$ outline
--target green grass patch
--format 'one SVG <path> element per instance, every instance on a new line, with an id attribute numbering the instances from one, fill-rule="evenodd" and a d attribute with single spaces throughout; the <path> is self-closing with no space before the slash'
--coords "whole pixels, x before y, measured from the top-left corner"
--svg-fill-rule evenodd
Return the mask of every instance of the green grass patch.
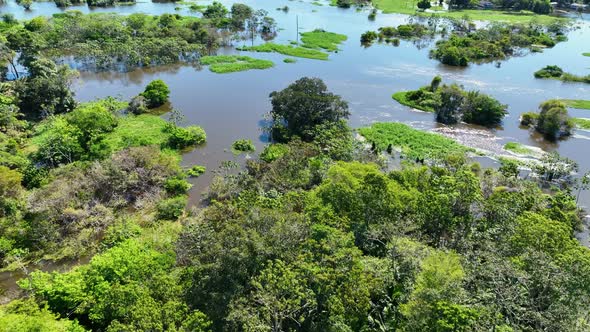
<path id="1" fill-rule="evenodd" d="M 296 59 L 292 58 L 286 58 L 282 61 L 285 63 L 296 63 L 297 61 Z"/>
<path id="2" fill-rule="evenodd" d="M 244 51 L 265 52 L 269 53 L 274 52 L 289 56 L 321 60 L 328 60 L 328 54 L 324 52 L 318 50 L 307 48 L 288 45 L 284 45 L 273 43 L 266 43 L 261 45 L 253 46 L 246 46 L 238 48 L 238 50 Z"/>
<path id="3" fill-rule="evenodd" d="M 427 112 L 435 112 L 435 110 L 431 107 L 423 106 L 415 102 L 408 99 L 407 96 L 410 91 L 400 91 L 400 92 L 393 93 L 392 98 L 397 101 L 401 104 L 407 106 L 420 110 Z"/>
<path id="4" fill-rule="evenodd" d="M 323 4 L 317 1 L 315 1 L 311 3 L 312 5 L 319 6 L 323 6 Z"/>
<path id="5" fill-rule="evenodd" d="M 369 127 L 358 128 L 358 132 L 370 142 L 374 142 L 379 149 L 385 151 L 390 143 L 394 147 L 401 149 L 402 154 L 410 158 L 416 158 L 439 159 L 451 154 L 462 154 L 475 150 L 458 143 L 454 140 L 438 134 L 422 131 L 401 123 L 391 122 L 384 122 L 382 123 L 376 123 Z"/>
<path id="6" fill-rule="evenodd" d="M 572 118 L 571 120 L 573 121 L 577 128 L 588 130 L 590 130 L 590 119 L 586 118 Z"/>
<path id="7" fill-rule="evenodd" d="M 534 73 L 534 77 L 538 79 L 555 79 L 560 80 L 566 82 L 578 82 L 590 84 L 590 75 L 581 76 L 562 71 L 563 69 L 555 65 L 549 65 L 539 70 Z"/>
<path id="8" fill-rule="evenodd" d="M 473 20 L 497 22 L 518 23 L 528 23 L 534 21 L 540 24 L 549 24 L 557 21 L 566 19 L 545 15 L 541 15 L 528 11 L 513 11 L 491 10 L 455 10 L 451 11 L 437 12 L 437 15 L 449 18 L 461 19 L 466 15 Z M 419 11 L 414 1 L 392 0 L 373 0 L 373 4 L 385 13 L 396 13 L 412 15 L 430 16 L 430 13 Z"/>
<path id="9" fill-rule="evenodd" d="M 338 51 L 338 44 L 339 44 L 347 40 L 347 36 L 345 35 L 335 33 L 317 29 L 310 32 L 306 32 L 301 34 L 301 40 L 303 44 L 302 46 L 307 48 L 318 49 L 324 49 L 330 51 Z"/>
<path id="10" fill-rule="evenodd" d="M 511 152 L 522 155 L 533 155 L 537 153 L 533 150 L 519 143 L 515 142 L 509 142 L 504 145 L 504 149 Z"/>
<path id="11" fill-rule="evenodd" d="M 120 116 L 118 125 L 113 132 L 109 133 L 105 138 L 105 143 L 114 151 L 123 149 L 130 146 L 162 145 L 166 143 L 169 135 L 164 132 L 164 128 L 167 122 L 158 116 L 150 114 L 143 114 L 135 116 L 133 115 Z"/>
<path id="12" fill-rule="evenodd" d="M 581 54 L 584 56 L 590 57 L 590 52 L 588 52 L 586 53 Z"/>
<path id="13" fill-rule="evenodd" d="M 564 102 L 568 107 L 579 109 L 590 109 L 590 100 L 579 100 L 565 99 L 560 101 Z"/>
<path id="14" fill-rule="evenodd" d="M 205 56 L 201 57 L 200 61 L 202 65 L 209 65 L 210 71 L 217 73 L 228 73 L 251 70 L 254 69 L 267 69 L 273 67 L 274 65 L 273 61 L 253 58 L 247 56 L 225 55 L 220 55 L 216 56 Z"/>

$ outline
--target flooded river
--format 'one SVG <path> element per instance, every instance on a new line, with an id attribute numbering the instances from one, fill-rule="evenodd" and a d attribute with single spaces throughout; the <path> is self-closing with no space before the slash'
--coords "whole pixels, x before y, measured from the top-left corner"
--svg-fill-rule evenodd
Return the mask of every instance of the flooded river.
<path id="1" fill-rule="evenodd" d="M 590 16 L 577 19 L 574 29 L 568 34 L 569 40 L 545 51 L 503 61 L 499 67 L 492 63 L 459 68 L 446 66 L 428 57 L 429 47 L 418 48 L 411 42 L 402 41 L 398 47 L 376 44 L 368 48 L 362 47 L 359 42 L 361 33 L 381 27 L 407 23 L 408 15 L 381 14 L 373 21 L 367 20 L 368 10 L 342 9 L 328 6 L 328 2 L 323 0 L 324 6 L 313 5 L 310 1 L 280 1 L 242 0 L 254 9 L 266 9 L 277 22 L 280 30 L 276 42 L 285 43 L 296 39 L 296 18 L 301 32 L 318 28 L 347 35 L 349 40 L 342 44 L 339 52 L 331 54 L 329 61 L 298 59 L 296 64 L 283 63 L 284 56 L 278 54 L 256 53 L 251 56 L 272 60 L 276 63 L 273 69 L 225 74 L 214 74 L 205 69 L 185 64 L 138 69 L 130 72 L 82 72 L 75 86 L 77 98 L 83 101 L 109 96 L 131 97 L 139 93 L 148 82 L 157 78 L 163 79 L 171 88 L 171 106 L 181 111 L 186 118 L 186 124 L 198 124 L 207 131 L 208 144 L 184 155 L 183 165 L 206 165 L 209 171 L 194 182 L 190 202 L 196 205 L 214 170 L 222 160 L 239 160 L 246 157 L 233 155 L 229 150 L 232 142 L 240 138 L 252 139 L 260 150 L 266 141 L 260 129 L 264 114 L 270 110 L 269 93 L 283 88 L 298 78 L 305 76 L 321 77 L 329 88 L 349 102 L 351 113 L 350 123 L 354 128 L 377 121 L 400 121 L 421 129 L 436 131 L 455 138 L 462 143 L 498 154 L 506 142 L 515 141 L 550 151 L 554 150 L 580 163 L 580 173 L 590 170 L 590 132 L 578 130 L 573 138 L 551 144 L 518 127 L 519 113 L 535 110 L 542 101 L 552 98 L 590 99 L 590 85 L 579 83 L 564 83 L 552 80 L 535 80 L 533 72 L 547 65 L 558 65 L 566 71 L 584 75 L 590 73 L 590 57 L 581 56 L 583 52 L 590 52 Z M 463 125 L 448 127 L 436 124 L 432 114 L 414 111 L 391 100 L 391 94 L 397 91 L 413 89 L 428 84 L 437 73 L 447 83 L 457 82 L 469 89 L 478 89 L 509 105 L 509 115 L 505 118 L 503 127 L 493 130 Z M 86 12 L 116 12 L 125 14 L 140 12 L 152 14 L 177 13 L 184 15 L 201 15 L 190 11 L 184 4 L 140 2 L 134 5 L 92 9 L 84 5 L 69 8 Z M 53 2 L 34 2 L 31 11 L 26 11 L 12 0 L 0 6 L 0 13 L 10 12 L 20 19 L 62 12 Z M 571 110 L 571 115 L 577 117 L 590 117 L 590 110 Z M 581 199 L 581 205 L 590 206 L 590 193 L 586 192 Z M 219 49 L 218 54 L 237 53 L 233 48 Z M 249 45 L 251 41 L 236 41 L 233 46 Z M 290 7 L 288 13 L 275 9 L 284 6 Z M 223 4 L 229 7 L 234 1 L 222 0 Z"/>

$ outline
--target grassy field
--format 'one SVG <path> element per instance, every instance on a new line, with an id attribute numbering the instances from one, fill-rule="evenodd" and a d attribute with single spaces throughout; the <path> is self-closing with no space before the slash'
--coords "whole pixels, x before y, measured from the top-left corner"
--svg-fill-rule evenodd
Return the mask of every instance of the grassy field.
<path id="1" fill-rule="evenodd" d="M 347 36 L 345 35 L 319 30 L 314 30 L 314 31 L 302 33 L 301 36 L 301 42 L 303 43 L 302 47 L 317 49 L 324 49 L 330 51 L 338 51 L 338 44 L 339 44 L 347 40 Z"/>
<path id="2" fill-rule="evenodd" d="M 119 123 L 113 132 L 109 133 L 105 138 L 105 143 L 114 151 L 130 146 L 161 145 L 167 142 L 169 136 L 163 130 L 167 122 L 158 116 L 150 114 L 136 115 L 138 116 L 130 115 L 119 117 Z"/>
<path id="3" fill-rule="evenodd" d="M 590 109 L 590 100 L 581 100 L 563 99 L 565 100 L 561 100 L 569 107 L 579 109 Z"/>
<path id="4" fill-rule="evenodd" d="M 457 10 L 436 13 L 443 17 L 455 18 L 460 19 L 467 15 L 473 20 L 518 23 L 527 23 L 533 20 L 541 24 L 547 24 L 564 19 L 545 15 L 538 15 L 528 11 L 514 12 L 494 10 Z M 385 13 L 396 13 L 413 15 L 414 14 L 429 16 L 432 14 L 417 11 L 416 5 L 417 1 L 398 0 L 374 0 L 373 4 Z"/>
<path id="5" fill-rule="evenodd" d="M 451 139 L 439 134 L 431 133 L 415 129 L 405 124 L 394 122 L 384 122 L 382 123 L 376 123 L 369 127 L 358 128 L 358 132 L 370 142 L 374 142 L 379 149 L 385 151 L 390 143 L 394 147 L 401 149 L 402 154 L 410 158 L 426 158 L 435 159 L 444 157 L 451 154 L 464 153 L 475 150 L 462 145 Z"/>
<path id="6" fill-rule="evenodd" d="M 427 112 L 435 112 L 435 110 L 431 108 L 422 106 L 417 104 L 412 101 L 408 100 L 406 96 L 409 91 L 400 91 L 400 92 L 393 93 L 392 98 L 397 101 L 401 104 L 407 106 Z"/>
<path id="7" fill-rule="evenodd" d="M 252 58 L 247 56 L 223 55 L 216 56 L 205 56 L 201 57 L 200 61 L 202 65 L 209 65 L 210 71 L 217 73 L 228 73 L 251 70 L 254 69 L 267 69 L 273 67 L 274 65 L 273 61 Z"/>
<path id="8" fill-rule="evenodd" d="M 572 118 L 572 120 L 578 128 L 588 130 L 590 130 L 590 119 L 586 118 Z"/>
<path id="9" fill-rule="evenodd" d="M 321 60 L 328 60 L 328 54 L 324 52 L 318 50 L 307 48 L 288 45 L 284 45 L 273 43 L 266 43 L 261 45 L 253 46 L 246 46 L 238 48 L 238 50 L 244 51 L 265 52 L 269 53 L 274 52 L 289 56 Z"/>
<path id="10" fill-rule="evenodd" d="M 534 155 L 535 151 L 519 143 L 515 142 L 509 142 L 504 145 L 504 149 L 508 151 L 514 152 L 514 153 L 522 155 Z"/>

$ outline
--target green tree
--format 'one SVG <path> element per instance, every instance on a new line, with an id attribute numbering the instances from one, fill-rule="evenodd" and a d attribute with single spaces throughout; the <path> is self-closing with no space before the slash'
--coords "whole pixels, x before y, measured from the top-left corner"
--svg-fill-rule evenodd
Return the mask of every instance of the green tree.
<path id="1" fill-rule="evenodd" d="M 566 107 L 564 103 L 558 100 L 550 100 L 542 103 L 539 107 L 540 111 L 536 126 L 537 131 L 545 135 L 549 139 L 554 140 L 564 136 L 570 136 L 574 127 Z"/>
<path id="2" fill-rule="evenodd" d="M 215 1 L 210 5 L 208 6 L 207 7 L 203 13 L 203 17 L 210 19 L 221 19 L 225 18 L 228 14 L 228 9 L 219 2 Z"/>
<path id="3" fill-rule="evenodd" d="M 231 22 L 234 29 L 241 30 L 245 29 L 245 22 L 251 19 L 254 14 L 254 10 L 250 6 L 240 3 L 234 3 L 231 8 Z"/>
<path id="4" fill-rule="evenodd" d="M 35 157 L 41 162 L 51 167 L 55 167 L 61 164 L 66 164 L 80 159 L 84 153 L 84 149 L 80 143 L 81 132 L 77 127 L 71 124 L 63 118 L 58 117 L 52 120 L 47 131 L 43 137 Z"/>
<path id="5" fill-rule="evenodd" d="M 0 307 L 0 332 L 20 332 L 43 331 L 68 332 L 82 332 L 87 331 L 75 321 L 60 318 L 45 307 L 41 307 L 31 299 L 16 300 L 7 305 Z"/>
<path id="6" fill-rule="evenodd" d="M 414 288 L 409 301 L 401 306 L 401 310 L 407 321 L 403 330 L 410 331 L 470 331 L 477 318 L 477 311 L 456 302 L 462 300 L 465 292 L 461 286 L 465 273 L 461 265 L 459 256 L 454 253 L 434 252 L 423 260 L 421 270 L 417 276 Z"/>
<path id="7" fill-rule="evenodd" d="M 339 96 L 327 91 L 327 87 L 321 79 L 304 77 L 298 80 L 290 85 L 282 91 L 275 91 L 270 94 L 272 107 L 270 114 L 273 121 L 272 134 L 273 138 L 279 141 L 289 140 L 293 136 L 298 136 L 305 141 L 310 141 L 314 139 L 310 134 L 318 125 L 334 123 L 349 117 L 348 103 Z"/>
<path id="8" fill-rule="evenodd" d="M 271 331 L 283 331 L 300 326 L 311 316 L 316 306 L 315 294 L 307 287 L 305 276 L 296 268 L 290 266 L 279 260 L 268 262 L 266 267 L 251 283 L 253 289 L 251 294 L 246 298 L 240 299 L 233 304 L 229 315 L 229 319 L 246 331 L 256 330 L 262 327 Z"/>
<path id="9" fill-rule="evenodd" d="M 466 93 L 462 108 L 463 115 L 462 118 L 464 122 L 491 127 L 499 126 L 507 113 L 507 105 L 503 105 L 497 100 L 489 96 L 478 91 L 470 91 Z"/>
<path id="10" fill-rule="evenodd" d="M 453 124 L 460 121 L 462 113 L 462 107 L 465 97 L 463 90 L 456 84 L 449 85 L 444 85 L 439 89 L 440 102 L 435 109 L 437 122 L 448 124 Z"/>
<path id="11" fill-rule="evenodd" d="M 144 97 L 147 103 L 149 108 L 154 108 L 163 105 L 166 101 L 167 103 L 170 92 L 168 87 L 164 81 L 158 79 L 153 81 L 152 81 L 147 85 L 145 89 L 140 95 Z"/>
<path id="12" fill-rule="evenodd" d="M 71 89 L 72 80 L 77 73 L 71 70 L 66 66 L 58 66 L 50 60 L 44 59 L 40 59 L 31 62 L 29 69 L 30 76 L 20 79 L 15 82 L 14 89 L 17 96 L 18 104 L 21 112 L 37 117 L 45 117 L 49 115 L 70 112 L 75 108 L 76 104 L 73 93 Z"/>
<path id="13" fill-rule="evenodd" d="M 104 107 L 96 104 L 91 104 L 91 105 L 79 107 L 75 110 L 67 115 L 67 121 L 72 125 L 78 128 L 80 132 L 79 141 L 83 149 L 84 149 L 88 152 L 93 144 L 98 144 L 104 137 L 104 135 L 114 130 L 118 124 L 118 120 L 117 117 Z"/>
<path id="14" fill-rule="evenodd" d="M 427 9 L 429 9 L 431 6 L 430 0 L 419 0 L 417 4 L 417 7 L 424 10 Z"/>

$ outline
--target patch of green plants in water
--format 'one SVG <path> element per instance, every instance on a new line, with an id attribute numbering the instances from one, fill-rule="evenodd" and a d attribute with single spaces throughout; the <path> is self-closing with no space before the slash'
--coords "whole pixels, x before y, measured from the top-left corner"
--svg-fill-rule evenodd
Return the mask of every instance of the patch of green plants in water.
<path id="1" fill-rule="evenodd" d="M 200 61 L 202 65 L 208 65 L 210 70 L 211 71 L 217 73 L 228 73 L 251 70 L 254 69 L 267 69 L 274 66 L 273 62 L 269 60 L 257 59 L 246 56 L 226 55 L 219 55 L 217 56 L 205 56 L 201 57 Z"/>
<path id="2" fill-rule="evenodd" d="M 315 1 L 311 3 L 312 5 L 319 6 L 323 6 L 323 4 L 317 1 Z"/>
<path id="3" fill-rule="evenodd" d="M 509 142 L 504 145 L 504 149 L 511 152 L 522 155 L 534 155 L 535 151 L 517 142 Z"/>
<path id="4" fill-rule="evenodd" d="M 446 10 L 436 13 L 439 17 L 454 19 L 464 19 L 466 16 L 473 20 L 493 22 L 521 23 L 551 24 L 566 21 L 567 19 L 546 15 L 540 15 L 528 10 L 513 10 L 509 8 L 494 10 L 489 9 L 483 10 L 479 10 L 467 8 L 456 8 L 452 10 Z M 421 16 L 430 17 L 433 13 L 418 11 L 417 2 L 407 2 L 396 0 L 373 0 L 372 4 L 383 11 L 383 13 L 396 13 Z M 430 10 L 442 10 L 434 5 Z M 511 6 L 515 6 L 515 2 L 507 2 Z M 527 2 L 533 4 L 536 2 Z"/>
<path id="5" fill-rule="evenodd" d="M 413 91 L 398 92 L 392 95 L 392 98 L 404 105 L 428 112 L 435 112 L 437 121 L 446 124 L 453 124 L 461 121 L 469 123 L 492 127 L 499 125 L 504 117 L 507 113 L 507 105 L 503 105 L 497 100 L 489 96 L 478 91 L 465 91 L 463 87 L 456 84 L 447 85 L 445 84 L 441 85 L 442 81 L 441 76 L 436 76 L 429 85 Z"/>
<path id="6" fill-rule="evenodd" d="M 253 152 L 255 151 L 255 147 L 252 141 L 248 139 L 241 139 L 234 141 L 232 144 L 232 151 L 235 153 L 249 152 Z"/>
<path id="7" fill-rule="evenodd" d="M 319 29 L 315 30 L 310 32 L 301 33 L 301 41 L 303 44 L 302 46 L 306 48 L 320 49 L 324 49 L 330 51 L 338 51 L 338 44 L 339 44 L 347 40 L 347 36 L 346 35 L 329 32 Z"/>
<path id="8" fill-rule="evenodd" d="M 427 26 L 417 23 L 411 24 L 403 24 L 396 27 L 381 27 L 376 31 L 367 31 L 361 35 L 361 43 L 364 45 L 369 45 L 375 41 L 392 43 L 396 46 L 399 45 L 399 40 L 396 43 L 396 39 L 419 39 L 424 37 L 433 35 L 434 32 L 430 30 Z"/>
<path id="9" fill-rule="evenodd" d="M 384 122 L 382 123 L 376 123 L 368 127 L 359 128 L 358 132 L 370 142 L 375 143 L 376 147 L 382 151 L 386 150 L 390 144 L 394 147 L 400 148 L 403 155 L 413 159 L 414 158 L 439 159 L 452 154 L 463 154 L 474 150 L 468 147 L 462 145 L 451 139 L 441 135 L 422 131 L 401 123 L 393 122 Z"/>
<path id="10" fill-rule="evenodd" d="M 559 25 L 549 28 L 541 28 L 536 25 L 513 25 L 496 23 L 484 28 L 463 34 L 454 32 L 448 39 L 437 41 L 435 49 L 431 50 L 430 55 L 444 64 L 455 66 L 466 66 L 470 63 L 479 63 L 505 59 L 510 56 L 517 55 L 519 50 L 524 49 L 534 49 L 539 50 L 539 47 L 553 47 L 559 42 L 565 40 L 564 31 L 565 27 Z"/>
<path id="11" fill-rule="evenodd" d="M 563 69 L 555 65 L 549 65 L 539 70 L 534 73 L 535 78 L 544 79 L 555 79 L 560 80 L 566 82 L 571 82 L 590 83 L 590 75 L 581 76 L 569 73 L 563 71 Z"/>
<path id="12" fill-rule="evenodd" d="M 191 169 L 186 170 L 186 172 L 187 176 L 195 178 L 205 173 L 207 167 L 199 165 L 195 165 L 190 168 Z"/>
<path id="13" fill-rule="evenodd" d="M 583 53 L 583 57 L 584 56 L 590 57 L 590 52 L 586 52 L 588 53 Z"/>
<path id="14" fill-rule="evenodd" d="M 302 47 L 287 45 L 276 44 L 271 42 L 255 46 L 245 46 L 238 48 L 238 50 L 245 51 L 263 52 L 270 53 L 274 52 L 289 56 L 304 58 L 314 59 L 319 60 L 328 60 L 328 54 L 324 52 L 318 50 Z"/>
<path id="15" fill-rule="evenodd" d="M 122 64 L 129 67 L 156 65 L 174 63 L 180 61 L 194 61 L 199 53 L 205 50 L 206 39 L 209 35 L 209 23 L 194 17 L 182 16 L 174 14 L 165 14 L 157 16 L 136 13 L 129 15 L 122 15 L 110 13 L 101 13 L 83 14 L 77 11 L 69 11 L 64 13 L 56 14 L 49 18 L 38 17 L 17 28 L 12 29 L 10 34 L 34 41 L 42 51 L 53 57 L 72 56 L 90 69 L 105 70 L 116 68 Z"/>
<path id="16" fill-rule="evenodd" d="M 590 100 L 581 100 L 563 99 L 565 100 L 561 100 L 569 107 L 579 109 L 589 109 L 590 111 Z"/>
<path id="17" fill-rule="evenodd" d="M 581 129 L 590 130 L 590 119 L 586 118 L 573 118 L 571 119 L 576 126 L 576 127 Z"/>
<path id="18" fill-rule="evenodd" d="M 401 104 L 410 107 L 427 112 L 436 112 L 430 102 L 415 100 L 408 99 L 408 95 L 412 95 L 413 91 L 401 91 L 393 94 L 392 98 L 397 101 Z"/>
<path id="19" fill-rule="evenodd" d="M 297 61 L 296 59 L 292 58 L 286 58 L 282 61 L 285 63 L 296 63 Z"/>

